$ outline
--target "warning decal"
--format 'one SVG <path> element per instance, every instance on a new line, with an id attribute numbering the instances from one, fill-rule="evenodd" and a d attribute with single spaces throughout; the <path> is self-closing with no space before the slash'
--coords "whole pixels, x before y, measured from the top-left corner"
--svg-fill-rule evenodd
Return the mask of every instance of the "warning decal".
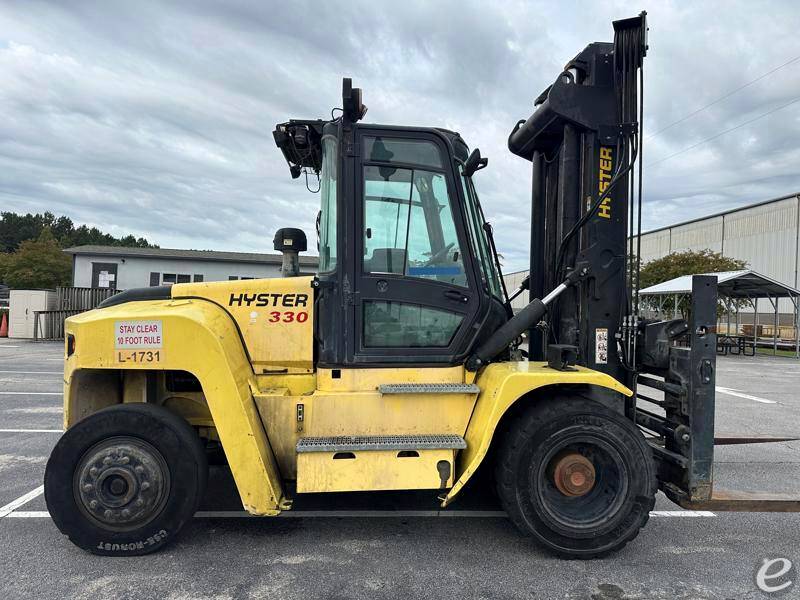
<path id="1" fill-rule="evenodd" d="M 595 364 L 607 364 L 608 360 L 608 328 L 597 328 L 595 331 Z"/>
<path id="2" fill-rule="evenodd" d="M 115 348 L 162 348 L 163 335 L 162 320 L 154 320 L 152 321 L 115 321 Z"/>

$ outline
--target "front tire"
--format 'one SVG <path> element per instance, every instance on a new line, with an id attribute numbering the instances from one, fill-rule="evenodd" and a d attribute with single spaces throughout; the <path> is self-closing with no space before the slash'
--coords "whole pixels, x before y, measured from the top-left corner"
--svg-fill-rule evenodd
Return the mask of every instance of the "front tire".
<path id="1" fill-rule="evenodd" d="M 89 552 L 101 555 L 143 555 L 156 551 L 174 539 L 180 530 L 196 511 L 205 491 L 208 469 L 205 451 L 200 439 L 186 421 L 160 406 L 139 403 L 116 405 L 93 414 L 71 427 L 57 443 L 47 463 L 44 482 L 47 507 L 58 529 L 76 545 Z"/>
<path id="2" fill-rule="evenodd" d="M 522 531 L 530 534 L 556 555 L 567 558 L 597 558 L 618 550 L 634 538 L 645 524 L 654 505 L 657 486 L 652 452 L 642 434 L 631 421 L 596 402 L 578 397 L 557 397 L 537 404 L 522 414 L 506 433 L 499 452 L 495 473 L 498 491 L 502 503 L 511 520 Z"/>

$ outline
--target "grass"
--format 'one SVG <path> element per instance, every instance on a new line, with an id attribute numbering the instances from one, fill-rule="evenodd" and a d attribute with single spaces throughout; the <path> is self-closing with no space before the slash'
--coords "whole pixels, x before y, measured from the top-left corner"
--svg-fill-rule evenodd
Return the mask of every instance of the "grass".
<path id="1" fill-rule="evenodd" d="M 775 353 L 776 356 L 780 356 L 784 357 L 795 358 L 795 350 L 786 350 L 778 349 Z M 760 355 L 773 355 L 773 348 L 758 347 L 756 352 Z"/>

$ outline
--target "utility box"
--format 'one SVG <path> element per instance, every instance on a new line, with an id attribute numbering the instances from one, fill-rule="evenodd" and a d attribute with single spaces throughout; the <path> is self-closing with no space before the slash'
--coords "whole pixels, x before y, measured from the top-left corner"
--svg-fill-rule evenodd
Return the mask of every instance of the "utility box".
<path id="1" fill-rule="evenodd" d="M 56 310 L 56 293 L 51 290 L 11 290 L 9 298 L 9 338 L 34 338 L 34 317 L 35 311 Z"/>

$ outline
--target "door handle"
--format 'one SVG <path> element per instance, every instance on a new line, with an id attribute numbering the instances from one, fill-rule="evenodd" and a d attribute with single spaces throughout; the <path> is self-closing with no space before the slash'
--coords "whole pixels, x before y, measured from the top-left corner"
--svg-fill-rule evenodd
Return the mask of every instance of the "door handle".
<path id="1" fill-rule="evenodd" d="M 444 296 L 449 299 L 464 303 L 469 303 L 469 297 L 465 294 L 456 290 L 448 290 L 444 292 Z"/>

